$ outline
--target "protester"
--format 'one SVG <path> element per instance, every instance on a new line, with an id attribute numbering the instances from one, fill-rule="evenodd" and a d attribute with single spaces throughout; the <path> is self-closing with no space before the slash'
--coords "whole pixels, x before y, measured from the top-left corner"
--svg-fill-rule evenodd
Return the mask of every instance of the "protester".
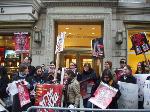
<path id="1" fill-rule="evenodd" d="M 87 90 L 86 94 L 84 94 L 82 95 L 83 101 L 83 105 L 86 109 L 87 108 L 87 104 L 88 100 L 91 96 L 92 89 L 93 85 L 95 85 L 96 82 L 97 84 L 98 79 L 96 75 L 96 73 L 91 67 L 90 63 L 85 63 L 83 67 L 83 71 L 80 76 L 81 81 L 80 79 L 80 81 L 81 91 L 85 90 L 83 89 Z"/>
<path id="2" fill-rule="evenodd" d="M 80 103 L 80 85 L 76 78 L 76 77 L 75 73 L 71 70 L 69 70 L 66 72 L 68 75 L 68 81 L 67 96 L 68 96 L 67 103 L 68 107 L 69 105 L 73 105 L 75 109 L 76 108 L 79 107 Z"/>
<path id="3" fill-rule="evenodd" d="M 82 80 L 80 78 L 80 73 L 79 73 L 77 68 L 77 64 L 73 62 L 71 62 L 69 68 L 71 70 L 75 73 L 78 81 Z"/>
<path id="4" fill-rule="evenodd" d="M 128 65 L 126 65 L 123 70 L 124 70 L 123 73 L 124 74 L 120 77 L 120 81 L 123 82 L 136 84 L 136 79 L 132 74 L 132 70 L 130 66 Z"/>
<path id="5" fill-rule="evenodd" d="M 55 74 L 56 70 L 55 72 L 56 68 L 56 63 L 53 61 L 51 61 L 49 67 L 48 71 L 48 75 L 46 79 L 46 82 L 51 84 L 54 83 Z"/>
<path id="6" fill-rule="evenodd" d="M 32 61 L 32 58 L 30 57 L 26 57 L 23 62 L 24 63 L 28 64 L 29 74 L 30 76 L 34 75 L 35 71 L 35 67 L 31 65 Z"/>
<path id="7" fill-rule="evenodd" d="M 108 109 L 118 109 L 118 103 L 117 102 L 119 98 L 121 95 L 120 91 L 119 90 L 119 86 L 113 79 L 113 75 L 110 69 L 106 69 L 108 70 L 104 70 L 102 74 L 101 81 L 100 80 L 99 79 L 99 83 L 96 83 L 93 88 L 92 91 L 92 96 L 90 97 L 94 97 L 95 95 L 94 94 L 101 82 L 102 81 L 103 82 L 109 85 L 110 86 L 111 86 L 117 89 L 118 91 L 116 95 L 114 95 L 116 96 L 112 98 L 112 101 L 107 108 Z M 92 106 L 91 102 L 88 102 L 88 108 L 91 108 Z M 94 108 L 99 108 L 96 106 L 94 106 Z M 91 111 L 86 111 L 89 112 Z"/>
<path id="8" fill-rule="evenodd" d="M 6 69 L 4 66 L 0 66 L 0 98 L 4 103 L 5 101 L 6 106 L 8 110 L 11 110 L 11 106 L 9 105 L 10 103 L 9 101 L 8 103 L 9 97 L 6 91 L 7 85 L 9 82 L 9 80 Z"/>
<path id="9" fill-rule="evenodd" d="M 117 83 L 117 81 L 121 79 L 119 78 L 123 75 L 123 71 L 125 70 L 123 70 L 126 65 L 126 59 L 122 58 L 120 61 L 120 67 L 115 70 L 115 80 Z"/>
<path id="10" fill-rule="evenodd" d="M 143 62 L 139 62 L 137 65 L 137 68 L 135 74 L 144 74 L 145 72 L 145 67 Z"/>
<path id="11" fill-rule="evenodd" d="M 36 89 L 36 85 L 39 84 L 44 84 L 46 81 L 45 77 L 43 73 L 42 68 L 41 66 L 37 66 L 35 69 L 36 71 L 34 75 L 29 77 L 28 81 L 30 84 L 30 92 L 31 90 L 30 95 L 32 105 L 34 105 L 35 99 L 35 94 L 36 90 L 34 89 Z"/>
<path id="12" fill-rule="evenodd" d="M 28 76 L 29 72 L 28 65 L 27 63 L 21 63 L 19 66 L 19 72 L 13 76 L 13 81 L 26 80 L 27 81 L 28 80 Z M 12 112 L 21 112 L 27 110 L 28 107 L 32 105 L 30 104 L 28 104 L 22 107 L 21 107 L 19 99 L 19 94 L 18 93 L 13 96 L 13 97 Z M 28 84 L 25 85 L 29 88 L 31 86 Z M 22 84 L 24 84 L 23 82 Z"/>

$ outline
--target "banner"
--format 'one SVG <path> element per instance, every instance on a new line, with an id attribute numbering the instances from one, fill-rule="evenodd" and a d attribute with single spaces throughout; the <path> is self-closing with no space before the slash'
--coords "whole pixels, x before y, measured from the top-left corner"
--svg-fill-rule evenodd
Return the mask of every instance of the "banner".
<path id="1" fill-rule="evenodd" d="M 28 53 L 30 48 L 30 37 L 28 33 L 29 32 L 17 32 L 19 33 L 14 33 L 15 43 L 15 49 L 16 53 Z"/>
<path id="2" fill-rule="evenodd" d="M 102 82 L 97 89 L 94 94 L 95 96 L 96 97 L 91 97 L 89 100 L 90 102 L 99 107 L 103 109 L 106 109 L 109 105 L 111 103 L 112 99 L 116 94 L 118 90 Z"/>
<path id="3" fill-rule="evenodd" d="M 64 40 L 66 32 L 61 32 L 60 35 L 57 36 L 57 40 L 55 53 L 57 53 L 63 51 L 64 44 Z"/>
<path id="4" fill-rule="evenodd" d="M 132 46 L 134 46 L 130 49 L 134 49 L 136 54 L 137 55 L 148 51 L 149 49 L 150 51 L 150 46 L 146 37 L 146 33 L 142 32 L 143 33 L 138 33 L 133 35 L 130 37 L 132 42 Z"/>
<path id="5" fill-rule="evenodd" d="M 144 95 L 143 91 L 145 84 L 145 82 L 148 76 L 150 76 L 150 74 L 135 74 L 136 80 L 137 78 L 138 90 L 138 96 L 139 100 L 138 98 L 139 101 L 143 101 L 143 95 Z"/>
<path id="6" fill-rule="evenodd" d="M 19 99 L 21 107 L 22 107 L 27 104 L 30 103 L 30 99 L 29 92 L 27 86 L 21 83 L 22 82 L 17 82 L 19 83 L 16 83 L 18 90 Z"/>
<path id="7" fill-rule="evenodd" d="M 121 94 L 121 95 L 118 101 L 118 108 L 121 109 L 138 109 L 138 86 L 139 85 L 130 83 L 122 82 L 118 81 L 119 87 Z"/>
<path id="8" fill-rule="evenodd" d="M 93 57 L 105 58 L 104 57 L 104 51 L 103 38 L 97 38 L 92 40 L 92 46 L 91 44 L 92 49 L 92 53 Z"/>
<path id="9" fill-rule="evenodd" d="M 144 92 L 143 90 L 144 94 L 144 109 L 150 109 L 150 81 L 148 80 L 146 80 L 145 83 L 144 90 L 143 88 Z"/>
<path id="10" fill-rule="evenodd" d="M 61 107 L 62 93 L 63 85 L 57 84 L 37 84 L 36 90 L 35 105 L 38 106 L 42 106 L 57 107 Z M 48 111 L 44 109 L 40 109 L 40 112 L 55 112 L 52 110 L 48 110 Z"/>

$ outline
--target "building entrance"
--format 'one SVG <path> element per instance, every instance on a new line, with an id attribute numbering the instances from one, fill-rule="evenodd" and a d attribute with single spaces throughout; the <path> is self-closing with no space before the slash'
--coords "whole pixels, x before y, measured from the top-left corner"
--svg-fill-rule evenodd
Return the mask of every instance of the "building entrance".
<path id="1" fill-rule="evenodd" d="M 70 62 L 75 62 L 77 65 L 80 72 L 82 71 L 84 63 L 90 63 L 93 69 L 96 70 L 97 74 L 100 70 L 99 69 L 99 65 L 97 64 L 95 59 L 93 59 L 91 49 L 91 41 L 96 38 L 101 38 L 103 35 L 103 22 L 56 22 L 57 33 L 55 34 L 57 35 L 62 32 L 66 32 L 65 40 L 64 45 L 64 50 L 61 54 L 60 58 L 60 62 L 61 66 L 68 67 L 69 67 Z"/>

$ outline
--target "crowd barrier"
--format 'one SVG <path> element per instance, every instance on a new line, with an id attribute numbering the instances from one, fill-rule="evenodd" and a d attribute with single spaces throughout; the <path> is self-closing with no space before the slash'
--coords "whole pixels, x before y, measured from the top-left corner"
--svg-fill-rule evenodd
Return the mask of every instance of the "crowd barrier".
<path id="1" fill-rule="evenodd" d="M 53 112 L 59 112 L 61 109 L 61 112 L 67 112 L 69 110 L 72 112 L 76 112 L 77 111 L 82 112 L 86 111 L 99 112 L 150 112 L 150 109 L 101 109 L 87 108 L 70 108 L 56 107 L 48 107 L 36 106 L 32 106 L 28 108 L 27 111 L 28 112 L 32 112 L 32 110 L 36 110 L 40 109 L 49 110 L 50 109 L 55 111 Z"/>

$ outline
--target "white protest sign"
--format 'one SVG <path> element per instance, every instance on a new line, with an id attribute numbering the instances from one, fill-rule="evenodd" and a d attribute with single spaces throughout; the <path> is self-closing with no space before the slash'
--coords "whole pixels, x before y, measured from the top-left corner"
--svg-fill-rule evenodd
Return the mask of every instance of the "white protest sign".
<path id="1" fill-rule="evenodd" d="M 14 82 L 8 84 L 7 90 L 10 94 L 12 96 L 18 93 L 18 89 L 16 85 L 16 81 L 12 81 Z"/>
<path id="2" fill-rule="evenodd" d="M 55 53 L 57 53 L 63 51 L 64 44 L 64 40 L 66 32 L 61 32 L 60 35 L 57 36 L 57 40 Z"/>
<path id="3" fill-rule="evenodd" d="M 150 80 L 146 80 L 145 82 L 145 86 L 143 90 L 144 94 L 144 109 L 150 109 Z"/>
<path id="4" fill-rule="evenodd" d="M 95 96 L 96 97 L 91 97 L 89 100 L 90 102 L 99 107 L 103 109 L 106 109 L 111 102 L 112 100 L 112 96 L 113 98 L 116 94 L 118 90 L 102 82 L 101 83 L 97 89 L 94 94 Z"/>
<path id="5" fill-rule="evenodd" d="M 143 101 L 143 96 L 144 92 L 143 94 L 143 89 L 145 85 L 145 82 L 148 76 L 150 76 L 150 74 L 135 74 L 136 80 L 137 78 L 137 83 L 139 88 L 138 89 L 138 95 L 139 99 L 137 100 L 142 101 Z"/>
<path id="6" fill-rule="evenodd" d="M 130 83 L 122 82 L 119 81 L 118 84 L 119 84 L 119 88 L 121 93 L 121 95 L 118 101 L 118 108 L 121 109 L 137 109 L 138 107 L 138 86 L 139 85 Z"/>

